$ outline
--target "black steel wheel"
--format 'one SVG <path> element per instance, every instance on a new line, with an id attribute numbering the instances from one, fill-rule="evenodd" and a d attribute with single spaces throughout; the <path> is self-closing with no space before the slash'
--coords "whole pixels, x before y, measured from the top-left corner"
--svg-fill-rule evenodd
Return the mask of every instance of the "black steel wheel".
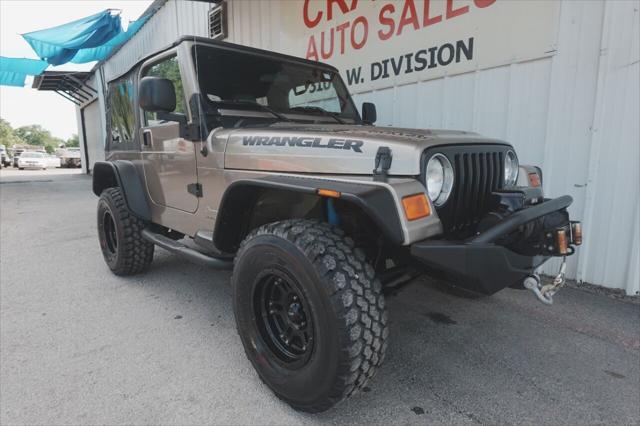
<path id="1" fill-rule="evenodd" d="M 314 335 L 313 322 L 310 308 L 295 278 L 289 276 L 283 271 L 275 269 L 265 271 L 258 276 L 254 290 L 254 309 L 258 328 L 263 338 L 279 360 L 293 368 L 302 365 L 308 360 L 313 348 Z"/>
<path id="2" fill-rule="evenodd" d="M 383 361 L 388 333 L 386 308 L 380 282 L 375 277 L 373 268 L 366 260 L 363 252 L 354 248 L 353 241 L 340 230 L 327 224 L 309 220 L 289 220 L 262 226 L 250 233 L 243 242 L 236 256 L 232 280 L 234 295 L 234 310 L 237 326 L 246 354 L 261 378 L 277 396 L 299 410 L 311 412 L 323 411 L 356 392 L 371 379 Z"/>
<path id="3" fill-rule="evenodd" d="M 131 214 L 127 206 L 120 188 L 106 188 L 102 193 L 98 203 L 98 212 L 97 216 L 98 234 L 100 245 L 105 261 L 111 270 L 118 275 L 130 275 L 145 271 L 153 261 L 154 245 L 142 238 L 141 233 L 145 226 L 145 222 Z"/>

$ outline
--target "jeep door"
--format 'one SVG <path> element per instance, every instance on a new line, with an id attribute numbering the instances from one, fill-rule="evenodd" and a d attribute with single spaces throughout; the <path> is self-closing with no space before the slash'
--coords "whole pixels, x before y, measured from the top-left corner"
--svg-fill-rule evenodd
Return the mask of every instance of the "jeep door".
<path id="1" fill-rule="evenodd" d="M 191 213 L 196 211 L 198 207 L 198 197 L 188 191 L 188 186 L 197 183 L 196 148 L 194 143 L 180 137 L 180 124 L 175 121 L 164 120 L 156 113 L 140 110 L 141 118 L 141 149 L 145 179 L 150 198 L 155 204 Z M 178 114 L 187 114 L 186 102 L 180 63 L 175 49 L 162 54 L 160 58 L 154 58 L 142 66 L 140 77 L 151 76 L 166 78 L 172 81 L 176 94 L 176 107 L 173 113 Z"/>

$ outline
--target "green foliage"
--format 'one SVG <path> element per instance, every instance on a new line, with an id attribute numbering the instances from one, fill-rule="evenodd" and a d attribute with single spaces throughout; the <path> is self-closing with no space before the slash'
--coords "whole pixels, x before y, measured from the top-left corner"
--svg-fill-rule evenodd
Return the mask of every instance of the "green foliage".
<path id="1" fill-rule="evenodd" d="M 14 130 L 9 123 L 9 122 L 1 118 L 0 119 L 0 144 L 4 145 L 8 148 L 16 144 L 23 144 L 26 142 L 16 135 Z"/>
<path id="2" fill-rule="evenodd" d="M 39 125 L 33 125 L 23 126 L 16 129 L 12 128 L 9 122 L 0 117 L 0 143 L 10 148 L 14 145 L 28 145 L 44 147 L 45 151 L 53 154 L 60 144 L 64 143 L 68 146 L 79 146 L 77 135 L 73 135 L 67 142 L 59 138 L 53 136 L 50 132 Z"/>
<path id="3" fill-rule="evenodd" d="M 79 147 L 79 138 L 77 134 L 73 134 L 65 143 L 65 146 L 68 147 Z"/>
<path id="4" fill-rule="evenodd" d="M 29 125 L 20 127 L 14 130 L 14 133 L 27 144 L 37 146 L 49 147 L 54 151 L 61 143 L 65 143 L 62 139 L 52 136 L 50 132 L 39 125 Z"/>

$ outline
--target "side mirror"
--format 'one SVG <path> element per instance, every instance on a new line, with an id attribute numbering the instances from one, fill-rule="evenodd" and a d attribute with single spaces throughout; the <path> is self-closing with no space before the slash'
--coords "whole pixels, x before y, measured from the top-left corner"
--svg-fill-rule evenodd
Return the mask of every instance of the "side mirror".
<path id="1" fill-rule="evenodd" d="M 362 105 L 362 120 L 364 124 L 368 124 L 370 125 L 376 122 L 377 118 L 377 114 L 375 104 L 368 102 L 364 102 Z"/>
<path id="2" fill-rule="evenodd" d="M 175 110 L 176 106 L 176 98 L 175 89 L 172 81 L 168 79 L 164 78 L 147 76 L 141 79 L 139 86 L 139 105 L 143 110 L 151 112 L 162 112 L 169 113 Z"/>

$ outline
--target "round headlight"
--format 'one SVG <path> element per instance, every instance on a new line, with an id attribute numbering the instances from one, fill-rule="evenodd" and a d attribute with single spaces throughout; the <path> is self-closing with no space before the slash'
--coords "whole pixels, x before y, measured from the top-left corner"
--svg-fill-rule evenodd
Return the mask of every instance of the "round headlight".
<path id="1" fill-rule="evenodd" d="M 452 190 L 454 177 L 453 169 L 448 159 L 443 154 L 434 154 L 427 163 L 425 181 L 429 197 L 435 206 L 441 206 L 446 202 Z"/>
<path id="2" fill-rule="evenodd" d="M 509 150 L 505 156 L 504 171 L 504 183 L 506 187 L 514 186 L 517 180 L 519 166 L 517 157 L 514 151 Z"/>

